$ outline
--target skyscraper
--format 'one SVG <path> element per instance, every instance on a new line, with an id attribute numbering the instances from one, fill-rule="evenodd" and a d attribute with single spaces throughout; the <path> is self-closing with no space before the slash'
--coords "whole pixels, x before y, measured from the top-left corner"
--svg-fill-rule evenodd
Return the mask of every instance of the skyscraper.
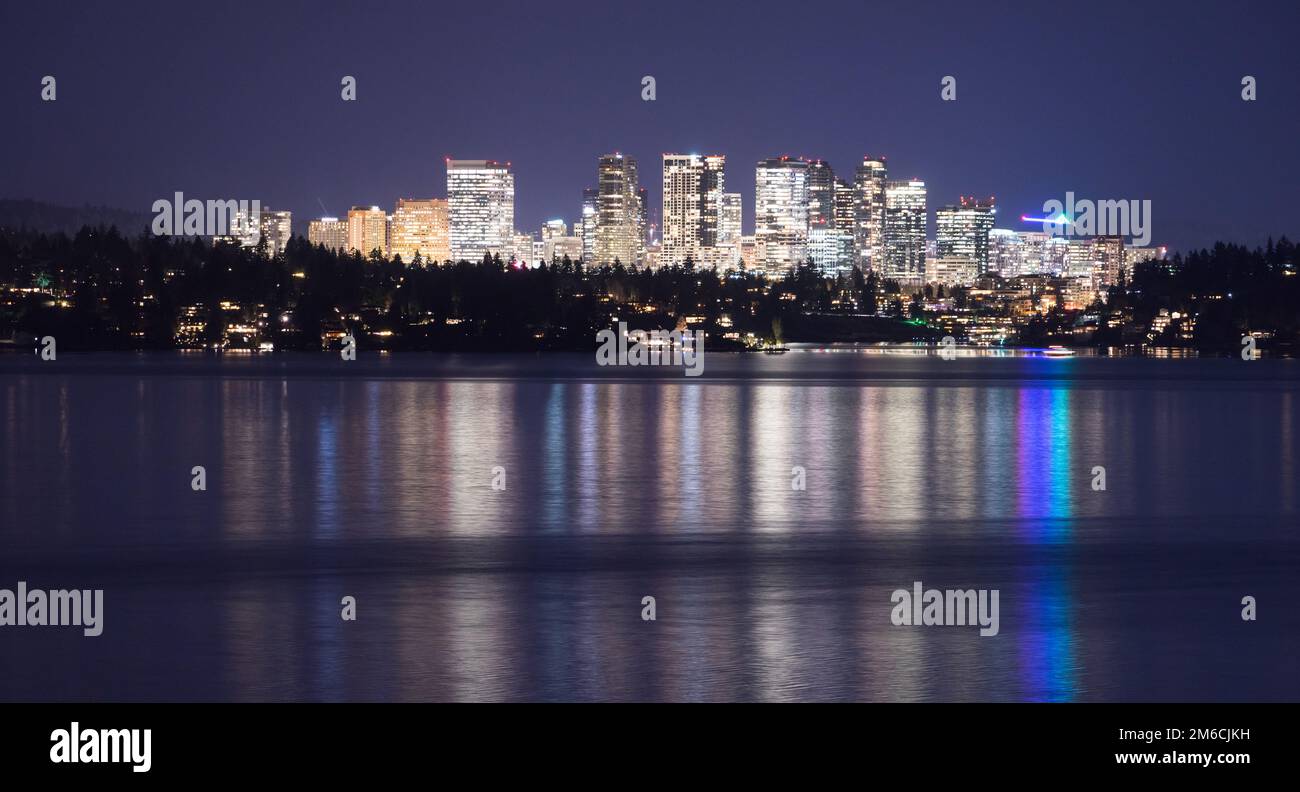
<path id="1" fill-rule="evenodd" d="M 1124 237 L 1115 235 L 1095 236 L 1093 243 L 1093 281 L 1095 290 L 1104 291 L 1113 286 L 1118 286 L 1125 276 Z"/>
<path id="2" fill-rule="evenodd" d="M 637 264 L 644 264 L 646 257 L 648 225 L 648 194 L 646 188 L 642 186 L 637 188 L 637 232 L 638 236 L 637 257 Z"/>
<path id="3" fill-rule="evenodd" d="M 597 229 L 599 220 L 598 207 L 598 194 L 595 188 L 585 188 L 583 194 L 581 230 L 582 246 L 582 260 L 589 265 L 596 261 L 596 251 Z"/>
<path id="4" fill-rule="evenodd" d="M 809 160 L 807 168 L 808 217 L 809 227 L 823 225 L 829 228 L 833 226 L 835 195 L 835 179 L 831 166 L 824 160 Z"/>
<path id="5" fill-rule="evenodd" d="M 825 221 L 817 225 L 810 226 L 809 235 L 809 257 L 823 276 L 830 277 L 849 274 L 854 266 L 853 253 L 853 231 L 836 228 Z"/>
<path id="6" fill-rule="evenodd" d="M 641 232 L 643 217 L 640 207 L 636 160 L 615 152 L 598 159 L 597 217 L 594 265 L 602 265 L 620 263 L 626 267 L 637 266 L 642 247 Z"/>
<path id="7" fill-rule="evenodd" d="M 887 278 L 916 282 L 925 276 L 926 219 L 926 186 L 922 180 L 890 180 L 886 186 L 884 208 L 884 260 L 883 273 Z"/>
<path id="8" fill-rule="evenodd" d="M 702 248 L 718 246 L 725 184 L 725 157 L 718 155 L 709 156 L 672 154 L 663 154 L 663 232 L 660 266 L 680 265 L 688 258 L 698 263 L 702 258 Z"/>
<path id="9" fill-rule="evenodd" d="M 836 228 L 854 234 L 856 223 L 855 191 L 853 185 L 842 179 L 835 179 L 833 197 L 833 209 L 831 225 Z"/>
<path id="10" fill-rule="evenodd" d="M 421 199 L 399 198 L 396 203 L 392 221 L 391 256 L 400 256 L 405 263 L 411 262 L 418 252 L 424 261 L 441 262 L 450 259 L 448 203 L 445 199 Z"/>
<path id="11" fill-rule="evenodd" d="M 807 161 L 785 157 L 778 157 L 759 161 L 756 168 L 755 219 L 755 236 L 760 255 L 759 267 L 771 278 L 780 277 L 807 258 L 808 218 Z"/>
<path id="12" fill-rule="evenodd" d="M 349 251 L 358 251 L 364 256 L 369 256 L 376 248 L 383 255 L 387 256 L 387 214 L 377 206 L 355 206 L 348 212 L 348 240 L 347 244 Z"/>
<path id="13" fill-rule="evenodd" d="M 480 261 L 486 254 L 499 255 L 504 259 L 509 256 L 514 244 L 514 175 L 509 164 L 488 160 L 457 160 L 447 159 L 447 191 L 448 199 L 450 251 L 453 260 Z"/>
<path id="14" fill-rule="evenodd" d="M 722 197 L 722 205 L 718 225 L 718 245 L 739 245 L 742 229 L 743 210 L 742 205 L 742 195 L 738 193 L 724 193 Z"/>
<path id="15" fill-rule="evenodd" d="M 292 235 L 292 213 L 287 210 L 272 210 L 263 208 L 260 213 L 259 226 L 260 236 L 266 239 L 269 255 L 274 256 L 283 253 Z"/>
<path id="16" fill-rule="evenodd" d="M 879 269 L 884 250 L 884 240 L 887 170 L 885 159 L 866 156 L 856 171 L 855 185 L 855 249 L 859 264 L 863 271 L 873 267 Z"/>
<path id="17" fill-rule="evenodd" d="M 331 250 L 345 250 L 349 249 L 348 240 L 348 222 L 334 217 L 323 217 L 317 220 L 310 221 L 308 227 L 308 241 L 314 245 L 322 245 Z"/>
<path id="18" fill-rule="evenodd" d="M 974 263 L 978 276 L 990 272 L 989 235 L 994 226 L 996 209 L 992 197 L 986 201 L 962 196 L 958 205 L 949 205 L 936 210 L 936 251 L 939 258 L 958 257 L 968 259 Z"/>

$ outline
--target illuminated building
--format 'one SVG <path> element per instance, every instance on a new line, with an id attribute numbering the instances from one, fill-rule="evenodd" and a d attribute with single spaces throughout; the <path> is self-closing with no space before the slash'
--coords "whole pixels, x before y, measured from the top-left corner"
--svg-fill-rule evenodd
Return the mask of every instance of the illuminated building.
<path id="1" fill-rule="evenodd" d="M 308 227 L 308 241 L 314 245 L 322 245 L 331 250 L 348 250 L 348 222 L 334 217 L 323 217 L 317 220 L 310 221 Z"/>
<path id="2" fill-rule="evenodd" d="M 643 244 L 642 227 L 644 217 L 640 207 L 637 165 L 633 158 L 616 153 L 600 157 L 598 163 L 598 184 L 596 200 L 597 221 L 595 239 L 595 265 L 620 263 L 626 267 L 637 266 Z"/>
<path id="3" fill-rule="evenodd" d="M 523 266 L 536 266 L 540 253 L 540 247 L 533 234 L 527 233 L 512 234 L 512 241 L 508 258 L 503 255 L 503 261 L 510 261 Z"/>
<path id="4" fill-rule="evenodd" d="M 546 264 L 562 260 L 567 256 L 572 262 L 576 262 L 583 257 L 583 246 L 580 232 L 581 224 L 577 224 L 574 229 L 580 233 L 570 236 L 566 223 L 561 218 L 545 222 L 541 229 L 540 251 L 538 255 L 539 263 Z"/>
<path id="5" fill-rule="evenodd" d="M 586 188 L 583 195 L 582 214 L 582 220 L 583 260 L 587 263 L 595 262 L 596 250 L 597 230 L 599 217 L 597 207 L 597 190 L 590 188 Z"/>
<path id="6" fill-rule="evenodd" d="M 1059 274 L 1065 277 L 1092 278 L 1095 249 L 1092 238 L 1078 237 L 1062 238 L 1066 245 L 1064 268 Z"/>
<path id="7" fill-rule="evenodd" d="M 831 226 L 827 221 L 810 227 L 809 232 L 809 251 L 808 256 L 824 277 L 834 277 L 851 272 L 855 264 L 853 256 L 853 234 L 851 229 L 842 229 Z"/>
<path id="8" fill-rule="evenodd" d="M 990 271 L 989 237 L 994 225 L 996 211 L 992 197 L 987 202 L 962 196 L 959 204 L 942 207 L 936 211 L 936 255 L 941 258 L 950 257 L 963 258 L 975 262 L 977 274 L 982 275 Z"/>
<path id="9" fill-rule="evenodd" d="M 854 186 L 841 179 L 836 179 L 834 183 L 833 200 L 833 208 L 831 222 L 831 226 L 854 234 L 856 222 L 856 196 Z"/>
<path id="10" fill-rule="evenodd" d="M 262 208 L 259 214 L 259 236 L 266 239 L 268 255 L 273 257 L 282 254 L 292 236 L 292 212 L 285 210 L 273 210 Z"/>
<path id="11" fill-rule="evenodd" d="M 698 263 L 703 257 L 702 249 L 717 246 L 723 221 L 725 177 L 725 157 L 716 155 L 704 156 L 693 154 L 663 154 L 663 233 L 659 262 L 662 267 L 683 264 L 688 258 Z"/>
<path id="12" fill-rule="evenodd" d="M 648 219 L 648 194 L 645 187 L 638 187 L 636 195 L 637 199 L 637 238 L 638 242 L 636 262 L 641 263 L 645 261 L 648 238 L 650 231 Z"/>
<path id="13" fill-rule="evenodd" d="M 722 197 L 722 205 L 718 227 L 718 245 L 738 245 L 742 234 L 742 197 L 740 193 L 725 193 Z"/>
<path id="14" fill-rule="evenodd" d="M 884 243 L 887 172 L 885 159 L 867 156 L 856 170 L 855 183 L 855 250 L 860 266 L 864 272 L 873 267 L 879 269 L 882 265 L 882 258 L 884 254 Z"/>
<path id="15" fill-rule="evenodd" d="M 742 270 L 748 272 L 756 270 L 759 265 L 759 247 L 754 235 L 740 237 L 739 250 L 739 254 L 740 266 Z"/>
<path id="16" fill-rule="evenodd" d="M 759 267 L 771 278 L 779 278 L 807 258 L 808 224 L 807 161 L 785 157 L 779 157 L 760 161 L 756 169 L 755 216 L 755 235 L 760 254 Z"/>
<path id="17" fill-rule="evenodd" d="M 925 266 L 925 280 L 929 283 L 937 283 L 948 286 L 973 284 L 979 275 L 977 263 L 968 257 L 960 256 L 940 256 L 933 259 L 927 259 Z"/>
<path id="18" fill-rule="evenodd" d="M 355 206 L 348 212 L 348 251 L 359 251 L 364 256 L 368 256 L 375 250 L 379 250 L 381 254 L 387 256 L 387 214 L 377 206 Z"/>
<path id="19" fill-rule="evenodd" d="M 392 235 L 390 249 L 390 256 L 401 256 L 402 260 L 408 263 L 414 260 L 417 252 L 424 261 L 441 262 L 451 259 L 449 236 L 448 202 L 443 199 L 420 199 L 398 198 L 392 218 Z"/>
<path id="20" fill-rule="evenodd" d="M 886 187 L 884 221 L 884 261 L 882 273 L 885 277 L 902 281 L 917 282 L 925 276 L 926 220 L 926 189 L 925 182 L 918 180 L 889 181 Z"/>
<path id="21" fill-rule="evenodd" d="M 1167 249 L 1161 246 L 1143 247 L 1126 246 L 1124 253 L 1126 271 L 1131 276 L 1136 265 L 1148 262 L 1162 260 L 1166 257 Z"/>
<path id="22" fill-rule="evenodd" d="M 1112 286 L 1118 286 L 1125 277 L 1124 240 L 1123 236 L 1107 235 L 1094 237 L 1093 241 L 1092 264 L 1093 264 L 1092 275 L 1095 288 L 1099 291 L 1104 291 Z"/>
<path id="23" fill-rule="evenodd" d="M 810 228 L 818 226 L 834 227 L 835 181 L 833 170 L 825 160 L 810 160 L 807 165 L 807 178 L 808 223 Z"/>
<path id="24" fill-rule="evenodd" d="M 513 245 L 515 179 L 509 163 L 504 164 L 489 160 L 457 160 L 447 159 L 447 185 L 450 251 L 453 260 L 480 261 L 487 254 L 508 257 Z"/>

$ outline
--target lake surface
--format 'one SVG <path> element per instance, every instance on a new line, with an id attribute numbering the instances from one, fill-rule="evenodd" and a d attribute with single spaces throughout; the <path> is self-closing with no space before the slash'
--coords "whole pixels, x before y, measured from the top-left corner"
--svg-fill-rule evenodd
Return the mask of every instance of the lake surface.
<path id="1" fill-rule="evenodd" d="M 909 349 L 706 356 L 704 377 L 664 368 L 598 368 L 591 356 L 368 355 L 348 364 L 331 355 L 114 354 L 0 357 L 0 588 L 103 588 L 104 635 L 90 638 L 74 627 L 0 627 L 0 700 L 664 700 L 1107 701 L 1300 700 L 1300 361 L 964 355 L 951 361 Z M 893 626 L 891 591 L 924 587 L 1000 590 L 1000 633 L 982 638 L 975 627 Z M 340 619 L 342 597 L 356 597 L 356 621 Z M 1243 596 L 1256 597 L 1258 620 L 1241 619 Z M 206 492 L 190 488 L 195 465 L 206 467 Z M 642 620 L 642 597 L 655 596 L 656 621 Z M 1105 467 L 1106 490 L 1093 490 L 1094 466 Z M 806 489 L 791 489 L 800 466 Z"/>

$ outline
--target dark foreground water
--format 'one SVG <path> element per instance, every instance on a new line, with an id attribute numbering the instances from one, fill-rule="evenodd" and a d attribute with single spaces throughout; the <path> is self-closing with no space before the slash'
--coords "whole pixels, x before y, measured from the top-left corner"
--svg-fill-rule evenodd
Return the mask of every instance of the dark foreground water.
<path id="1" fill-rule="evenodd" d="M 0 588 L 104 588 L 104 635 L 84 638 L 79 628 L 0 627 L 0 700 L 1300 700 L 1300 478 L 1300 362 L 936 356 L 874 351 L 770 356 L 709 354 L 701 379 L 661 370 L 596 368 L 590 356 L 378 357 L 347 363 L 323 356 L 65 355 L 50 364 L 12 355 L 0 360 Z M 892 626 L 890 592 L 919 580 L 927 587 L 999 589 L 1000 634 L 982 638 L 974 628 Z M 193 466 L 206 466 L 207 492 L 190 489 Z M 657 621 L 642 621 L 642 596 L 656 597 Z M 357 598 L 357 620 L 342 621 L 340 599 Z M 1242 597 L 1256 597 L 1258 620 L 1242 621 Z M 806 490 L 791 490 L 793 467 L 805 468 Z M 1096 465 L 1106 467 L 1106 491 L 1091 488 Z M 505 469 L 505 491 L 492 488 L 496 466 Z"/>

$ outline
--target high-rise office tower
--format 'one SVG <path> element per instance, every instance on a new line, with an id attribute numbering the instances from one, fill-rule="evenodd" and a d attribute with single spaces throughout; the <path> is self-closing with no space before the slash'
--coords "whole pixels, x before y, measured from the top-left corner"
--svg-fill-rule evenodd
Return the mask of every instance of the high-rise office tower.
<path id="1" fill-rule="evenodd" d="M 322 245 L 331 250 L 348 250 L 349 222 L 333 217 L 323 217 L 317 220 L 310 221 L 308 227 L 308 240 L 313 245 Z"/>
<path id="2" fill-rule="evenodd" d="M 348 251 L 359 251 L 364 256 L 369 256 L 374 250 L 378 250 L 387 257 L 387 214 L 377 206 L 355 206 L 348 212 Z"/>
<path id="3" fill-rule="evenodd" d="M 722 193 L 721 198 L 718 220 L 715 254 L 709 255 L 709 248 L 704 248 L 705 254 L 704 258 L 706 266 L 716 266 L 721 273 L 740 268 L 742 219 L 742 196 L 738 193 Z"/>
<path id="4" fill-rule="evenodd" d="M 755 238 L 760 251 L 760 267 L 772 278 L 780 277 L 806 259 L 808 238 L 808 218 L 807 161 L 785 157 L 778 157 L 759 161 L 756 168 L 755 221 Z"/>
<path id="5" fill-rule="evenodd" d="M 442 262 L 450 259 L 448 202 L 444 199 L 420 199 L 398 198 L 392 218 L 392 237 L 390 249 L 392 256 L 400 256 L 404 262 L 410 263 L 418 252 L 424 262 Z"/>
<path id="6" fill-rule="evenodd" d="M 1118 286 L 1125 276 L 1124 237 L 1115 235 L 1096 236 L 1093 241 L 1093 278 L 1094 288 L 1098 291 L 1103 291 L 1113 286 Z"/>
<path id="7" fill-rule="evenodd" d="M 593 188 L 585 188 L 583 193 L 582 214 L 582 238 L 583 250 L 582 259 L 588 266 L 596 261 L 596 252 L 597 230 L 599 221 L 598 204 L 598 191 Z"/>
<path id="8" fill-rule="evenodd" d="M 823 159 L 808 161 L 807 168 L 808 217 L 810 227 L 819 226 L 833 227 L 835 190 L 835 179 L 831 166 Z"/>
<path id="9" fill-rule="evenodd" d="M 825 222 L 809 227 L 809 251 L 808 256 L 824 277 L 834 277 L 851 273 L 855 263 L 853 259 L 853 231 L 834 227 Z"/>
<path id="10" fill-rule="evenodd" d="M 717 240 L 719 245 L 739 245 L 742 229 L 743 210 L 742 205 L 742 195 L 738 193 L 723 193 L 718 223 L 718 236 Z"/>
<path id="11" fill-rule="evenodd" d="M 718 246 L 725 181 L 725 157 L 718 155 L 704 156 L 692 154 L 663 154 L 663 222 L 662 243 L 659 261 L 661 266 L 681 265 L 688 258 L 697 263 L 706 257 L 702 249 Z"/>
<path id="12" fill-rule="evenodd" d="M 638 187 L 637 194 L 637 225 L 638 243 L 636 261 L 638 265 L 645 263 L 648 238 L 648 194 L 645 187 Z"/>
<path id="13" fill-rule="evenodd" d="M 837 224 L 837 196 L 842 202 L 845 197 L 842 190 L 837 193 L 837 181 L 829 164 L 824 160 L 813 160 L 808 163 L 808 196 L 809 242 L 808 256 L 824 276 L 832 277 L 849 272 L 852 267 L 853 229 L 851 224 L 841 229 Z M 852 198 L 851 190 L 847 197 Z"/>
<path id="14" fill-rule="evenodd" d="M 611 265 L 618 262 L 627 267 L 637 266 L 642 243 L 640 239 L 641 215 L 636 161 L 630 157 L 615 153 L 600 157 L 598 161 L 597 213 L 595 265 Z"/>
<path id="15" fill-rule="evenodd" d="M 843 234 L 847 234 L 849 238 L 849 269 L 863 266 L 857 255 L 856 224 L 856 191 L 853 185 L 842 179 L 837 178 L 834 182 L 833 197 L 833 208 L 831 220 L 831 227 Z"/>
<path id="16" fill-rule="evenodd" d="M 836 228 L 854 233 L 855 227 L 856 209 L 855 200 L 856 196 L 854 186 L 842 179 L 836 179 L 834 183 L 832 220 L 831 225 Z"/>
<path id="17" fill-rule="evenodd" d="M 926 224 L 926 186 L 922 180 L 892 180 L 887 183 L 885 194 L 883 274 L 889 278 L 916 282 L 925 276 Z"/>
<path id="18" fill-rule="evenodd" d="M 956 257 L 964 258 L 974 262 L 978 276 L 990 272 L 989 235 L 994 226 L 996 209 L 993 198 L 982 200 L 962 196 L 958 205 L 949 205 L 936 210 L 936 255 L 941 258 Z"/>
<path id="19" fill-rule="evenodd" d="M 509 256 L 514 244 L 514 204 L 515 182 L 510 164 L 487 160 L 457 160 L 447 159 L 447 191 L 448 199 L 450 251 L 453 260 L 480 261 L 485 254 L 500 255 L 503 260 Z"/>
<path id="20" fill-rule="evenodd" d="M 864 272 L 873 266 L 879 269 L 879 263 L 883 256 L 884 246 L 884 226 L 887 178 L 886 159 L 867 156 L 856 170 L 855 181 L 855 250 L 860 266 Z"/>

